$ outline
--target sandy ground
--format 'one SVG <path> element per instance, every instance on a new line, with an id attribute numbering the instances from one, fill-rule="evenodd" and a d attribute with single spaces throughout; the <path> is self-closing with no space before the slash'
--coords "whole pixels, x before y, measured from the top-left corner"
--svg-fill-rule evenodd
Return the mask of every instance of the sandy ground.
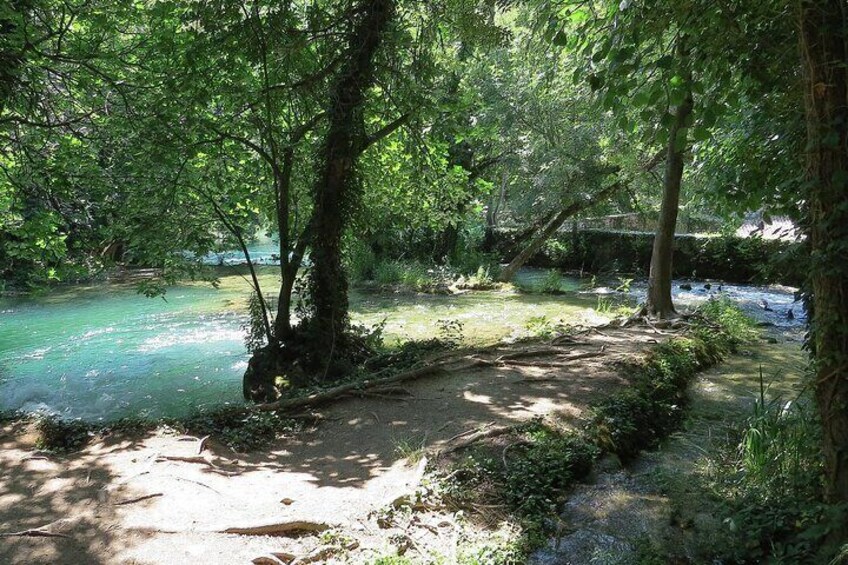
<path id="1" fill-rule="evenodd" d="M 615 367 L 663 337 L 643 327 L 589 332 L 580 338 L 585 343 L 563 347 L 562 355 L 604 351 L 601 356 L 573 361 L 558 367 L 524 366 L 486 366 L 403 384 L 410 394 L 402 399 L 350 398 L 319 409 L 320 423 L 259 453 L 238 454 L 211 441 L 202 456 L 198 456 L 198 438 L 182 436 L 166 429 L 132 440 L 109 436 L 74 454 L 58 456 L 36 452 L 34 431 L 24 423 L 5 426 L 0 433 L 0 534 L 40 528 L 63 537 L 0 537 L 0 564 L 240 564 L 277 551 L 302 556 L 330 545 L 349 548 L 333 557 L 320 557 L 313 562 L 343 561 L 360 564 L 397 551 L 398 532 L 378 523 L 379 513 L 399 497 L 415 491 L 421 478 L 422 465 L 403 458 L 410 446 L 420 446 L 430 457 L 459 433 L 488 425 L 512 425 L 538 416 L 576 423 L 589 404 L 628 383 Z M 421 532 L 407 556 L 413 559 L 418 547 L 440 545 L 447 556 L 462 542 L 453 518 L 431 512 L 416 519 Z M 293 522 L 306 521 L 329 525 L 329 533 L 292 536 L 245 535 L 222 532 L 229 529 Z M 544 363 L 558 360 L 556 354 L 526 358 Z M 509 346 L 485 353 L 491 359 L 511 350 Z M 194 458 L 191 462 L 172 458 Z"/>

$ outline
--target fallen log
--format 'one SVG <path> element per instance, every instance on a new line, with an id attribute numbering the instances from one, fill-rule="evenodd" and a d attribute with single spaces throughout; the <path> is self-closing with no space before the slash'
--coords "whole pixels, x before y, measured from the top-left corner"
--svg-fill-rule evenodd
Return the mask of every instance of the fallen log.
<path id="1" fill-rule="evenodd" d="M 501 436 L 512 432 L 517 428 L 514 426 L 496 426 L 487 429 L 474 432 L 452 446 L 446 447 L 438 451 L 438 455 L 446 455 L 465 448 L 481 440 Z"/>

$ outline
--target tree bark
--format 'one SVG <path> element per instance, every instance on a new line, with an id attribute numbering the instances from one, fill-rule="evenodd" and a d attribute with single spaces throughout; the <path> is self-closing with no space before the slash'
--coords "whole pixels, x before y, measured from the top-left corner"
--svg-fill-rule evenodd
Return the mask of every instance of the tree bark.
<path id="1" fill-rule="evenodd" d="M 488 205 L 486 215 L 486 225 L 483 244 L 483 248 L 485 252 L 493 252 L 496 243 L 495 232 L 498 225 L 498 216 L 506 196 L 506 190 L 509 178 L 507 170 L 505 168 L 502 172 L 502 177 L 499 191 L 491 194 Z"/>
<path id="2" fill-rule="evenodd" d="M 348 324 L 348 284 L 341 257 L 341 240 L 346 221 L 356 197 L 355 161 L 367 141 L 363 126 L 362 109 L 367 90 L 373 82 L 374 58 L 384 34 L 394 15 L 395 7 L 393 0 L 363 0 L 359 5 L 360 16 L 350 37 L 346 60 L 331 91 L 328 115 L 329 126 L 322 152 L 320 169 L 314 192 L 314 215 L 312 225 L 312 254 L 313 266 L 309 291 L 313 311 L 307 325 L 317 343 L 330 349 L 341 348 L 345 330 Z"/>
<path id="3" fill-rule="evenodd" d="M 669 132 L 662 201 L 659 222 L 654 241 L 649 273 L 647 302 L 645 308 L 647 315 L 662 318 L 667 318 L 675 314 L 671 293 L 672 269 L 674 238 L 679 206 L 680 191 L 684 166 L 684 157 L 686 149 L 686 123 L 693 110 L 691 90 L 682 103 L 677 107 L 672 125 Z"/>
<path id="4" fill-rule="evenodd" d="M 807 234 L 813 260 L 809 280 L 812 293 L 811 347 L 814 357 L 816 400 L 823 427 L 823 448 L 826 472 L 826 492 L 829 502 L 848 504 L 848 237 L 844 228 L 848 223 L 848 57 L 848 20 L 844 0 L 799 0 L 800 38 L 804 72 L 807 131 Z M 848 543 L 848 520 L 835 524 L 830 541 L 836 544 Z"/>
<path id="5" fill-rule="evenodd" d="M 602 200 L 611 196 L 625 185 L 620 182 L 616 182 L 598 193 L 588 200 L 574 203 L 562 210 L 553 217 L 539 234 L 534 238 L 530 242 L 501 272 L 499 279 L 502 283 L 511 281 L 517 272 L 563 224 L 566 220 L 583 210 L 596 204 Z"/>

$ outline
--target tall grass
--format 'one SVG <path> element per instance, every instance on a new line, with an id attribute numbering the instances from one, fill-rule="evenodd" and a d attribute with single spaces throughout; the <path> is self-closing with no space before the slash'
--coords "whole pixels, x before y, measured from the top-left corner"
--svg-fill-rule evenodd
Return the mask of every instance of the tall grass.
<path id="1" fill-rule="evenodd" d="M 738 536 L 738 542 L 726 557 L 741 562 L 798 563 L 826 563 L 836 549 L 825 547 L 824 542 L 831 525 L 845 518 L 844 509 L 823 503 L 823 460 L 821 450 L 821 426 L 811 399 L 806 392 L 793 399 L 778 397 L 768 398 L 766 385 L 761 368 L 759 393 L 742 428 L 739 441 L 729 460 L 717 468 L 715 491 L 728 507 L 725 523 Z"/>

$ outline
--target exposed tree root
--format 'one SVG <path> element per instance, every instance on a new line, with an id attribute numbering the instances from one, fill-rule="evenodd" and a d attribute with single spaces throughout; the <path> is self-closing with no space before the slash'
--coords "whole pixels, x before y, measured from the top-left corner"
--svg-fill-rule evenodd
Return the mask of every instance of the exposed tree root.
<path id="1" fill-rule="evenodd" d="M 286 411 L 319 405 L 350 394 L 355 394 L 367 390 L 383 388 L 389 385 L 439 373 L 446 369 L 449 365 L 461 364 L 451 369 L 460 370 L 480 364 L 477 359 L 461 358 L 450 358 L 437 363 L 419 367 L 387 377 L 348 383 L 341 385 L 303 397 L 282 399 L 270 403 L 260 404 L 251 407 L 250 410 L 257 411 Z M 461 366 L 464 361 L 466 366 Z"/>
<path id="2" fill-rule="evenodd" d="M 507 434 L 513 432 L 517 426 L 495 426 L 487 429 L 479 430 L 468 435 L 454 445 L 443 448 L 438 451 L 438 455 L 446 455 L 465 448 L 481 440 L 495 437 Z"/>
<path id="3" fill-rule="evenodd" d="M 55 522 L 41 527 L 15 532 L 0 533 L 0 538 L 17 537 L 37 537 L 62 538 L 71 539 L 71 536 L 64 534 L 50 531 L 48 528 L 55 524 Z"/>
<path id="4" fill-rule="evenodd" d="M 167 456 L 161 455 L 156 458 L 156 462 L 167 461 L 171 461 L 198 464 L 204 465 L 209 467 L 216 473 L 227 476 L 235 476 L 241 474 L 238 472 L 234 472 L 223 470 L 208 460 L 201 456 Z"/>
<path id="5" fill-rule="evenodd" d="M 255 565 L 305 565 L 310 563 L 323 562 L 333 555 L 342 551 L 350 551 L 359 547 L 359 542 L 353 541 L 342 547 L 336 546 L 325 546 L 317 548 L 308 554 L 299 558 L 294 554 L 287 552 L 273 552 L 266 556 L 257 557 L 251 561 Z"/>
<path id="6" fill-rule="evenodd" d="M 127 505 L 146 500 L 154 498 L 163 496 L 163 493 L 159 492 L 160 493 L 155 493 L 143 495 L 113 503 L 114 506 L 120 506 Z"/>
<path id="7" fill-rule="evenodd" d="M 560 355 L 566 352 L 561 348 L 555 348 L 537 348 L 536 349 L 530 348 L 501 355 L 495 361 L 509 361 L 526 357 L 544 356 L 553 355 Z"/>
<path id="8" fill-rule="evenodd" d="M 244 527 L 233 527 L 218 531 L 216 533 L 244 535 L 270 536 L 291 535 L 306 533 L 318 533 L 330 529 L 329 524 L 318 522 L 300 521 L 287 522 Z"/>
<path id="9" fill-rule="evenodd" d="M 207 435 L 199 439 L 198 444 L 198 452 L 197 450 L 198 455 L 202 454 L 206 447 L 206 445 L 210 437 L 211 436 Z"/>

